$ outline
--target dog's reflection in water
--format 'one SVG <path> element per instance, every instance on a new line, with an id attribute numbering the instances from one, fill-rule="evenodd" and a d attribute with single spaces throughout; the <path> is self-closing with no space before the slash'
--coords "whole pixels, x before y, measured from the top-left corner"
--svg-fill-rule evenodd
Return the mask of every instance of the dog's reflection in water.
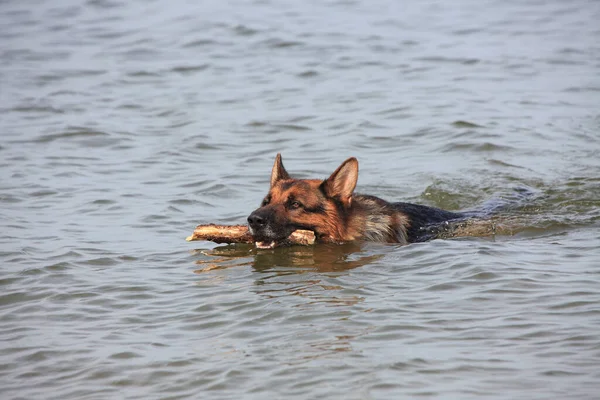
<path id="1" fill-rule="evenodd" d="M 355 242 L 343 244 L 320 244 L 313 246 L 297 246 L 283 247 L 267 250 L 258 250 L 249 245 L 233 245 L 221 246 L 208 250 L 200 250 L 196 252 L 208 257 L 201 260 L 197 260 L 195 264 L 203 266 L 193 272 L 202 273 L 214 270 L 251 265 L 255 271 L 262 272 L 301 273 L 308 271 L 329 272 L 349 270 L 369 264 L 381 258 L 383 254 L 366 254 L 362 251 L 365 244 Z"/>
<path id="2" fill-rule="evenodd" d="M 379 249 L 370 250 L 365 248 L 368 244 L 354 242 L 340 245 L 334 244 L 320 244 L 313 246 L 302 246 L 282 247 L 269 250 L 258 250 L 249 245 L 231 245 L 217 247 L 209 251 L 200 251 L 206 258 L 195 262 L 203 267 L 193 272 L 200 274 L 234 267 L 245 268 L 252 267 L 253 292 L 271 299 L 280 297 L 295 296 L 302 301 L 295 305 L 299 307 L 309 306 L 314 303 L 326 304 L 330 306 L 351 306 L 362 302 L 365 298 L 353 290 L 347 293 L 344 283 L 344 272 L 376 262 L 386 254 Z M 218 282 L 228 279 L 222 275 L 213 277 Z M 210 284 L 214 284 L 215 280 L 210 279 Z M 384 244 L 378 246 L 390 246 Z"/>

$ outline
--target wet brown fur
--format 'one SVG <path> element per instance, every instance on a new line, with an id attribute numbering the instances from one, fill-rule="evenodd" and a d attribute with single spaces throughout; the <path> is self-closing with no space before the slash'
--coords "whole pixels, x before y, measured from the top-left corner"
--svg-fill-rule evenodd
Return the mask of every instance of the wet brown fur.
<path id="1" fill-rule="evenodd" d="M 292 179 L 283 166 L 280 153 L 278 154 L 271 174 L 270 189 L 261 206 L 248 217 L 249 227 L 255 239 L 276 241 L 283 239 L 296 229 L 306 229 L 314 231 L 319 242 L 348 242 L 360 240 L 406 244 L 412 242 L 419 241 L 418 232 L 422 224 L 429 222 L 431 216 L 435 222 L 452 219 L 461 215 L 433 208 L 405 203 L 390 203 L 374 196 L 355 194 L 354 191 L 358 177 L 358 161 L 354 158 L 348 158 L 327 180 L 311 179 Z"/>

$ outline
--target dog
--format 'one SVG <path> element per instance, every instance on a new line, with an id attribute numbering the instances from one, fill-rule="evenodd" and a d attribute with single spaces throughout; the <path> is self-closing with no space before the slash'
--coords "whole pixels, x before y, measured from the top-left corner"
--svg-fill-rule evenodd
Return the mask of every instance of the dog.
<path id="1" fill-rule="evenodd" d="M 258 247 L 271 248 L 288 237 L 294 230 L 301 229 L 314 231 L 317 242 L 328 243 L 339 243 L 359 241 L 369 241 L 395 243 L 403 245 L 429 240 L 435 237 L 431 228 L 452 221 L 465 219 L 468 215 L 426 206 L 400 202 L 391 203 L 374 196 L 354 193 L 358 178 L 358 160 L 353 157 L 347 159 L 326 180 L 314 179 L 292 179 L 283 165 L 281 155 L 277 154 L 270 178 L 270 190 L 259 208 L 253 211 L 247 218 L 250 232 L 256 241 Z"/>

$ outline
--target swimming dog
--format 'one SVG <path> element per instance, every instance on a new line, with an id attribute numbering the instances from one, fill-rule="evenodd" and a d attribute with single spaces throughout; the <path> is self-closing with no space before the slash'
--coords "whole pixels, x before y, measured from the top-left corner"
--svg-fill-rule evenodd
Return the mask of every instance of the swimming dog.
<path id="1" fill-rule="evenodd" d="M 456 220 L 465 219 L 467 215 L 426 206 L 401 202 L 392 203 L 374 196 L 354 193 L 358 178 L 358 160 L 353 157 L 347 159 L 326 180 L 314 179 L 292 179 L 283 165 L 281 155 L 277 154 L 270 178 L 270 190 L 259 208 L 253 211 L 247 218 L 250 232 L 256 241 L 258 247 L 270 248 L 286 238 L 296 229 L 310 230 L 314 232 L 318 242 L 340 243 L 358 241 L 370 241 L 406 244 L 434 239 L 430 227 Z"/>

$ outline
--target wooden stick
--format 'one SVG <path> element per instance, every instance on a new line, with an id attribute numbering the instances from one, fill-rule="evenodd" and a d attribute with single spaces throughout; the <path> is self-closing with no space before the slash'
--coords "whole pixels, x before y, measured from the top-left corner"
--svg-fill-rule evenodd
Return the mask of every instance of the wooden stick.
<path id="1" fill-rule="evenodd" d="M 192 235 L 186 238 L 187 241 L 204 240 L 212 241 L 216 243 L 255 243 L 258 248 L 271 248 L 277 245 L 287 244 L 304 245 L 311 245 L 315 243 L 315 236 L 313 232 L 306 230 L 296 230 L 285 240 L 281 242 L 275 243 L 256 242 L 250 233 L 248 227 L 244 225 L 221 225 L 210 224 L 206 225 L 198 225 L 195 229 Z"/>

